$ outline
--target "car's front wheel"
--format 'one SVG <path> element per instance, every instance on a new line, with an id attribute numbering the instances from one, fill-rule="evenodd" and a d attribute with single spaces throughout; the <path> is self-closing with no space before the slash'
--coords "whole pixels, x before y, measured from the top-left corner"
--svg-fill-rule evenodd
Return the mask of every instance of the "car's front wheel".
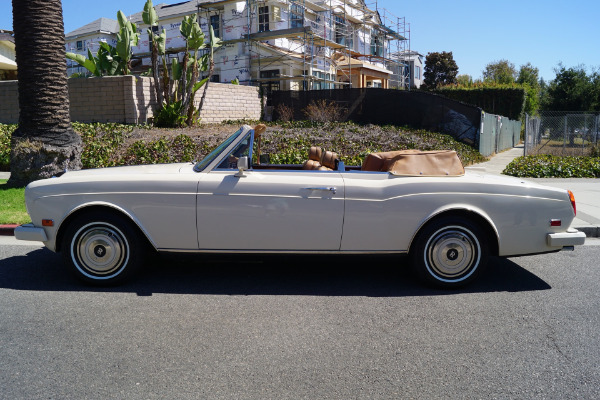
<path id="1" fill-rule="evenodd" d="M 139 269 L 144 262 L 147 251 L 146 243 L 131 222 L 123 216 L 98 212 L 83 214 L 70 223 L 65 234 L 62 252 L 65 262 L 72 272 L 81 280 L 96 285 L 109 285 L 121 283 Z"/>
<path id="2" fill-rule="evenodd" d="M 466 219 L 458 217 L 447 217 L 432 222 L 425 226 L 415 237 L 411 251 L 411 255 L 413 266 L 421 279 L 434 286 L 445 288 L 456 288 L 461 287 L 473 281 L 481 272 L 486 265 L 489 254 L 489 247 L 483 230 L 476 224 Z"/>

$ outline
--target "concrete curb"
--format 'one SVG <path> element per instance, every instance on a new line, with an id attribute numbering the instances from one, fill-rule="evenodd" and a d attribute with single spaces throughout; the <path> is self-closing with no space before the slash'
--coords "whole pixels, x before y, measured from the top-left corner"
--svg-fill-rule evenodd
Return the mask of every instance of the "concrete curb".
<path id="1" fill-rule="evenodd" d="M 14 234 L 14 229 L 20 225 L 14 224 L 8 224 L 4 225 L 0 225 L 0 236 L 13 236 Z"/>
<path id="2" fill-rule="evenodd" d="M 585 227 L 576 227 L 574 228 L 578 230 L 585 233 L 586 237 L 595 238 L 599 238 L 600 236 L 600 226 L 587 226 Z"/>

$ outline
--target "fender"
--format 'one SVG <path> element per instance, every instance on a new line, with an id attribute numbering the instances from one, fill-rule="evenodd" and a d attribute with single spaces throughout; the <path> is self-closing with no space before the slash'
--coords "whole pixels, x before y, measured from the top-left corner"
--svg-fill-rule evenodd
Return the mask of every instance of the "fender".
<path id="1" fill-rule="evenodd" d="M 124 215 L 133 222 L 146 238 L 151 245 L 156 249 L 156 245 L 137 217 L 125 209 L 113 203 L 100 201 L 93 201 L 87 203 L 81 204 L 67 212 L 61 220 L 60 224 L 58 225 L 56 239 L 53 245 L 54 251 L 58 250 L 60 244 L 59 239 L 62 239 L 63 227 L 64 223 L 79 212 L 92 207 L 98 207 L 111 208 Z"/>
<path id="2" fill-rule="evenodd" d="M 494 233 L 498 247 L 500 249 L 500 236 L 496 226 L 486 212 L 479 208 L 471 205 L 459 204 L 449 204 L 438 208 L 432 212 L 426 217 L 421 222 L 417 230 L 413 234 L 409 245 L 409 249 L 411 248 L 414 240 L 420 230 L 429 222 L 443 214 L 450 214 L 454 212 L 462 213 L 463 212 L 472 213 L 485 220 Z"/>

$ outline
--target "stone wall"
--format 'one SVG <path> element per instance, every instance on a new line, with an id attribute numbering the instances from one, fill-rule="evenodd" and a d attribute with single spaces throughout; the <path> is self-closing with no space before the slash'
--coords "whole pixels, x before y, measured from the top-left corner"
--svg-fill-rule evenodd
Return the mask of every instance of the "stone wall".
<path id="1" fill-rule="evenodd" d="M 261 118 L 261 100 L 258 94 L 258 87 L 227 84 L 215 83 L 210 82 L 203 109 L 200 115 L 202 123 L 216 123 L 228 120 L 250 119 L 257 120 Z M 202 96 L 203 87 L 196 94 L 195 102 L 197 107 Z"/>
<path id="2" fill-rule="evenodd" d="M 153 110 L 157 105 L 153 83 L 153 79 L 148 77 L 118 76 L 114 77 L 69 79 L 70 109 L 72 121 L 85 122 L 96 122 L 145 123 L 153 116 Z M 216 123 L 226 120 L 249 119 L 260 119 L 261 105 L 257 87 L 215 83 L 210 83 L 201 117 L 203 123 Z M 18 94 L 16 81 L 2 81 L 0 85 L 0 123 L 18 123 Z M 196 94 L 195 104 L 198 106 L 203 91 L 203 87 Z"/>

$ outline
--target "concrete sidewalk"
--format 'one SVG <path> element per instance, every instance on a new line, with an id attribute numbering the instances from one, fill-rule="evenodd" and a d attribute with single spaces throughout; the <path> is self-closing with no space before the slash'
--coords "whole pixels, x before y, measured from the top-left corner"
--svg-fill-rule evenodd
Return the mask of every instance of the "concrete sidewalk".
<path id="1" fill-rule="evenodd" d="M 571 226 L 585 233 L 589 237 L 600 237 L 600 179 L 588 178 L 522 178 L 525 180 L 535 182 L 539 184 L 545 185 L 572 191 L 575 196 L 577 211 L 577 215 Z M 515 158 L 523 155 L 524 151 L 523 145 L 521 145 L 503 152 L 492 157 L 489 161 L 467 167 L 466 169 L 494 175 L 500 175 L 507 165 Z"/>

